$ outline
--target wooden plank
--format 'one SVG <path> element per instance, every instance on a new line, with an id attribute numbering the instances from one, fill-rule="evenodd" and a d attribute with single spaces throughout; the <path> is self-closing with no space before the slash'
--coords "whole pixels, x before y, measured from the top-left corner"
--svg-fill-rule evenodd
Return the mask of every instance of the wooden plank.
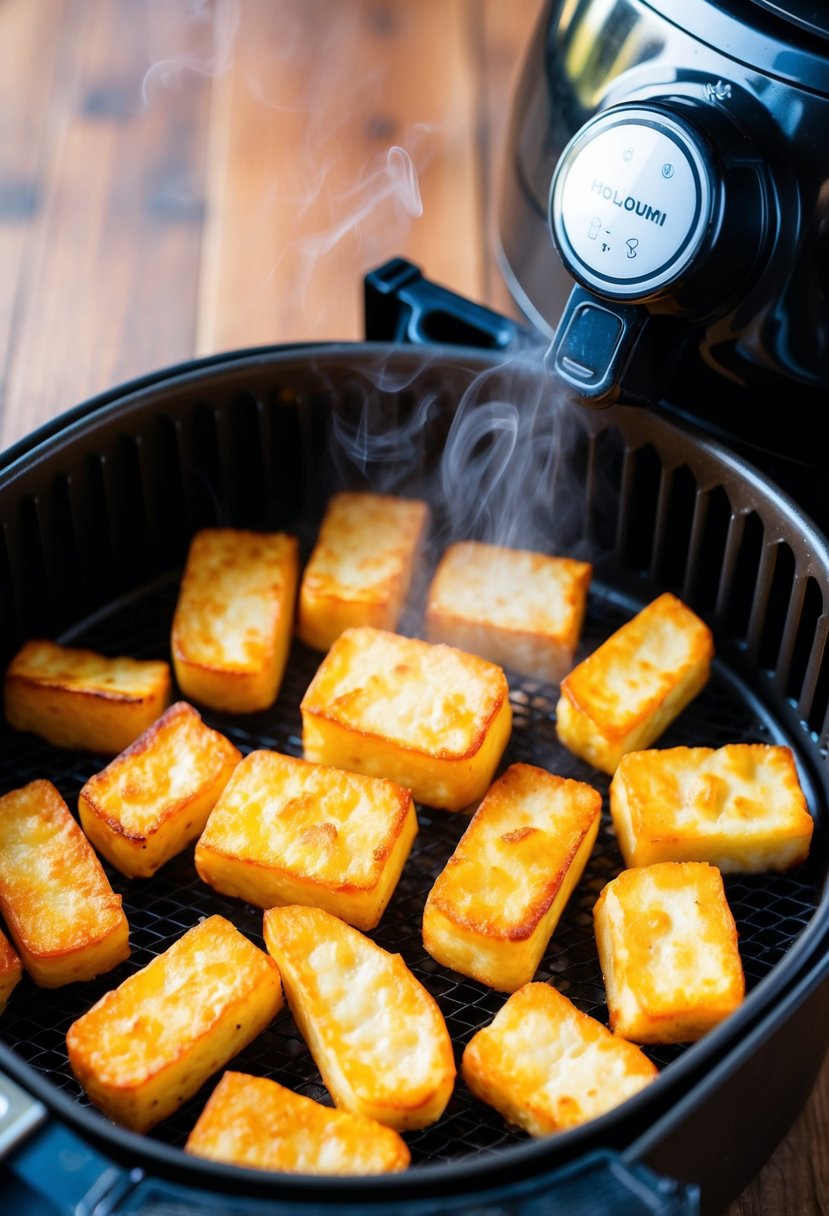
<path id="1" fill-rule="evenodd" d="M 15 316 L 17 339 L 10 364 L 1 438 L 4 445 L 78 401 L 133 376 L 189 357 L 192 353 L 202 211 L 201 181 L 209 81 L 196 71 L 169 72 L 162 87 L 142 93 L 142 86 L 153 63 L 150 50 L 176 35 L 175 53 L 181 63 L 210 59 L 212 31 L 206 25 L 175 28 L 175 4 L 165 8 L 140 0 L 90 0 L 68 6 L 61 30 L 58 71 L 63 71 L 68 86 L 52 95 L 50 120 L 54 126 L 54 156 L 42 175 L 43 206 L 33 225 L 28 291 Z"/>
<path id="2" fill-rule="evenodd" d="M 0 382 L 4 395 L 17 310 L 26 285 L 25 266 L 34 220 L 43 203 L 41 176 L 48 159 L 50 102 L 57 85 L 55 74 L 58 40 L 63 24 L 63 0 L 44 0 L 40 5 L 15 3 L 0 5 L 0 269 Z"/>
<path id="3" fill-rule="evenodd" d="M 530 39 L 543 10 L 548 7 L 544 0 L 513 0 L 507 5 L 501 0 L 485 0 L 477 9 L 480 26 L 480 66 L 481 74 L 479 110 L 481 117 L 482 222 L 484 241 L 484 300 L 490 306 L 503 313 L 520 319 L 520 313 L 505 283 L 496 257 L 498 211 L 512 104 Z"/>
<path id="4" fill-rule="evenodd" d="M 209 351 L 267 342 L 361 338 L 362 334 L 362 275 L 397 254 L 413 260 L 430 276 L 463 293 L 481 294 L 480 214 L 474 137 L 475 67 L 468 35 L 468 0 L 390 0 L 381 7 L 366 2 L 342 5 L 286 0 L 278 5 L 244 3 L 231 73 L 216 81 L 209 164 L 209 206 L 197 349 Z"/>

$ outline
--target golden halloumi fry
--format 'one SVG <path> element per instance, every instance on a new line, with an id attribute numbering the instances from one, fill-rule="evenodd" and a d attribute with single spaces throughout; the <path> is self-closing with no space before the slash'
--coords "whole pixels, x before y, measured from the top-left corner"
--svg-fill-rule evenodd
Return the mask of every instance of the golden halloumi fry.
<path id="1" fill-rule="evenodd" d="M 47 640 L 30 640 L 18 651 L 6 670 L 4 685 L 5 717 L 10 726 L 18 730 L 30 732 L 59 747 L 115 755 L 124 749 L 165 710 L 171 699 L 172 681 L 170 666 L 166 661 L 103 656 L 92 650 L 62 646 Z"/>
<path id="2" fill-rule="evenodd" d="M 176 680 L 185 698 L 202 705 L 231 712 L 252 712 L 270 707 L 276 700 L 282 681 L 292 638 L 299 567 L 297 537 L 284 533 L 263 533 L 233 528 L 210 528 L 199 531 L 191 540 L 173 619 L 171 643 Z"/>
<path id="3" fill-rule="evenodd" d="M 562 912 L 589 859 L 598 831 L 602 799 L 599 791 L 582 782 L 561 778 L 534 766 L 515 763 L 489 789 L 454 852 L 428 894 L 423 915 L 423 945 L 438 962 L 501 991 L 512 992 L 533 978 Z"/>
<path id="4" fill-rule="evenodd" d="M 645 607 L 563 678 L 556 710 L 556 730 L 560 743 L 595 767 L 612 775 L 624 753 L 649 747 L 708 682 L 714 651 L 712 631 L 691 609 L 670 593 L 664 593 Z"/>
<path id="5" fill-rule="evenodd" d="M 453 1091 L 456 1072 L 452 1044 L 442 1015 L 434 999 L 409 970 L 400 955 L 388 953 L 361 932 L 321 909 L 299 906 L 267 909 L 263 921 L 266 946 L 279 965 L 289 1007 L 337 1107 L 378 1121 L 399 1131 L 429 1126 L 441 1116 Z"/>
<path id="6" fill-rule="evenodd" d="M 71 1025 L 66 1038 L 71 1069 L 93 1103 L 117 1124 L 143 1133 L 171 1114 L 270 1023 L 284 1002 L 279 972 L 274 961 L 223 917 L 216 914 L 199 922 L 164 952 L 103 997 Z"/>
<path id="7" fill-rule="evenodd" d="M 264 908 L 300 902 L 320 907 L 364 930 L 377 926 L 398 881 L 419 826 L 411 794 L 396 783 L 315 764 L 271 751 L 259 750 L 248 754 L 240 763 L 210 815 L 195 848 L 195 864 L 200 877 L 216 889 Z"/>
<path id="8" fill-rule="evenodd" d="M 646 865 L 661 861 L 707 861 L 725 872 L 782 871 L 803 863 L 808 857 L 814 826 L 798 776 L 793 753 L 789 747 L 757 743 L 727 745 L 717 749 L 705 747 L 681 747 L 630 752 L 622 758 L 610 785 L 610 808 L 620 849 L 628 867 Z"/>
<path id="9" fill-rule="evenodd" d="M 571 668 L 581 632 L 593 566 L 583 561 L 467 540 L 451 546 L 444 552 L 429 589 L 425 616 L 426 636 L 431 642 L 443 642 L 486 658 L 508 669 L 539 680 L 557 683 Z"/>
<path id="10" fill-rule="evenodd" d="M 226 1070 L 213 1092 L 185 1144 L 185 1151 L 193 1155 L 244 1167 L 312 1175 L 371 1175 L 403 1171 L 410 1164 L 410 1151 L 398 1133 L 372 1119 L 328 1107 L 290 1090 L 272 1080 Z"/>
<path id="11" fill-rule="evenodd" d="M 363 626 L 395 631 L 404 608 L 429 513 L 424 501 L 374 493 L 342 491 L 329 500 L 314 548 L 302 576 L 299 596 L 297 634 L 307 645 L 325 651 L 346 628 Z"/>
<path id="12" fill-rule="evenodd" d="M 507 679 L 501 667 L 466 652 L 385 631 L 361 628 L 348 630 L 339 637 L 321 663 L 301 702 L 305 759 L 392 780 L 411 790 L 416 801 L 447 810 L 464 810 L 481 799 L 489 784 L 511 734 L 512 718 Z"/>
<path id="13" fill-rule="evenodd" d="M 210 813 L 241 758 L 241 753 L 226 737 L 203 722 L 200 714 L 186 702 L 176 702 L 122 753 L 85 783 L 78 798 L 81 826 L 97 850 L 128 877 L 149 877 L 200 834 Z"/>
<path id="14" fill-rule="evenodd" d="M 721 873 L 715 866 L 700 862 L 664 862 L 625 870 L 603 888 L 594 908 L 595 935 L 605 984 L 610 1026 L 621 1037 L 643 1044 L 695 1042 L 740 1006 L 744 996 L 745 982 L 735 922 L 727 901 Z"/>
<path id="15" fill-rule="evenodd" d="M 129 928 L 120 895 L 115 894 L 96 854 L 56 787 L 48 780 L 37 780 L 0 798 L 0 910 L 26 969 L 38 986 L 53 987 L 92 978 L 113 968 L 129 956 Z"/>
<path id="16" fill-rule="evenodd" d="M 572 1002 L 548 983 L 530 982 L 510 996 L 491 1024 L 475 1034 L 463 1052 L 462 1069 L 467 1086 L 477 1098 L 499 1111 L 507 1122 L 520 1127 L 536 1138 L 573 1128 L 618 1106 L 655 1080 L 659 1071 L 640 1048 L 611 1033 L 604 1025 L 577 1009 Z"/>

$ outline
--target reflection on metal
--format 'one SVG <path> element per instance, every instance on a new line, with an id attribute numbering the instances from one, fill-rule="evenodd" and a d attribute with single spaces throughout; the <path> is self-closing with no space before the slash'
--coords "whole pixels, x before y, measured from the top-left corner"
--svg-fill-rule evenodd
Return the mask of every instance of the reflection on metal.
<path id="1" fill-rule="evenodd" d="M 581 106 L 592 109 L 598 106 L 606 92 L 608 80 L 616 78 L 641 62 L 661 52 L 661 42 L 641 38 L 643 25 L 640 12 L 627 0 L 600 0 L 592 5 L 582 6 L 578 12 L 573 12 L 573 5 L 565 6 L 571 10 L 569 22 L 561 27 L 562 65 L 567 78 Z"/>

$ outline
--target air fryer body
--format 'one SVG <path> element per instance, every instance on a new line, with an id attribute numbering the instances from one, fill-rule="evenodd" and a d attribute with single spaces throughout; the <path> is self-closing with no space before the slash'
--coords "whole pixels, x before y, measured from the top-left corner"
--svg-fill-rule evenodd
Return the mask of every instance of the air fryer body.
<path id="1" fill-rule="evenodd" d="M 704 275 L 680 274 L 662 295 L 645 299 L 639 308 L 670 322 L 675 356 L 655 385 L 655 404 L 706 426 L 772 475 L 826 526 L 817 438 L 829 397 L 829 18 L 806 0 L 729 0 L 715 5 L 707 0 L 552 0 L 543 8 L 518 81 L 507 142 L 499 230 L 503 270 L 519 307 L 538 329 L 553 338 L 574 284 L 572 268 L 565 266 L 553 236 L 551 186 L 563 152 L 585 125 L 616 107 L 649 107 L 688 122 L 709 149 L 714 181 L 726 181 L 735 164 L 752 187 L 742 198 L 732 188 L 730 216 L 712 207 Z"/>

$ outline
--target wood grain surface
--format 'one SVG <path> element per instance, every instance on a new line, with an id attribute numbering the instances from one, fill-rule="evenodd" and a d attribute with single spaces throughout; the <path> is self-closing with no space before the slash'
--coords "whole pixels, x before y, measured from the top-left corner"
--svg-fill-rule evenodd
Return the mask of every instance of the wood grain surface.
<path id="1" fill-rule="evenodd" d="M 362 275 L 394 255 L 410 258 L 432 279 L 502 311 L 516 313 L 494 261 L 493 236 L 501 154 L 512 89 L 541 0 L 0 0 L 0 448 L 78 403 L 136 375 L 204 354 L 261 343 L 362 338 Z M 763 1169 L 728 1209 L 728 1216 L 829 1213 L 829 1063 L 794 1126 Z"/>

